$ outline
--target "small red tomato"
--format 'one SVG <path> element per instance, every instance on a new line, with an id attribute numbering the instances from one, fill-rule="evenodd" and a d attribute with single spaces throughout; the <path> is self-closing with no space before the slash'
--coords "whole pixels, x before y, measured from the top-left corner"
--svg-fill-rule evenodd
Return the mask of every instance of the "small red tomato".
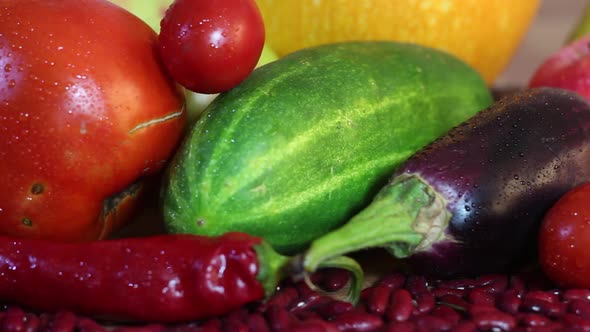
<path id="1" fill-rule="evenodd" d="M 586 183 L 573 189 L 560 198 L 544 217 L 539 234 L 539 259 L 542 267 L 548 277 L 558 284 L 565 287 L 590 287 L 590 183 Z"/>
<path id="2" fill-rule="evenodd" d="M 174 151 L 183 133 L 186 117 L 182 92 L 163 67 L 157 51 L 158 35 L 136 16 L 105 0 L 0 0 L 0 234 L 23 237 L 76 241 L 97 239 L 108 235 L 111 229 L 126 221 L 141 186 L 135 181 L 158 172 Z"/>
<path id="3" fill-rule="evenodd" d="M 165 66 L 175 80 L 188 89 L 200 93 L 210 94 L 224 92 L 234 87 L 247 77 L 255 67 L 263 50 L 265 34 L 262 16 L 254 0 L 176 0 L 168 9 L 161 23 L 160 39 L 160 49 Z"/>

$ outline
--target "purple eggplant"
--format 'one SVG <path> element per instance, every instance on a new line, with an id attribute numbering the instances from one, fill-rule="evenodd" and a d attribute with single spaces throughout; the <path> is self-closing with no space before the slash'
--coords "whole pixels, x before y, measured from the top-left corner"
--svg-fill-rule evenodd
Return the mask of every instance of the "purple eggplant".
<path id="1" fill-rule="evenodd" d="M 304 270 L 313 272 L 320 262 L 333 257 L 367 248 L 383 247 L 415 271 L 441 277 L 471 276 L 486 273 L 503 273 L 511 271 L 534 257 L 538 229 L 544 213 L 568 190 L 584 182 L 590 181 L 590 105 L 579 95 L 565 90 L 549 88 L 541 88 L 522 91 L 503 98 L 421 150 L 400 166 L 390 180 L 369 205 L 341 227 L 315 240 L 302 258 Z"/>

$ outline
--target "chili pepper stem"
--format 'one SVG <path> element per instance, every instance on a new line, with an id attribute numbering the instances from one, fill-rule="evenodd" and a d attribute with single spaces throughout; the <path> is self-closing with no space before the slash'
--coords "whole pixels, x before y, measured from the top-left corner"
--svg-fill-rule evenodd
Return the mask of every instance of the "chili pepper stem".
<path id="1" fill-rule="evenodd" d="M 402 175 L 386 186 L 376 196 L 372 203 L 341 227 L 313 241 L 303 259 L 303 269 L 311 273 L 331 260 L 348 253 L 368 248 L 383 247 L 389 250 L 395 257 L 402 258 L 421 250 L 428 249 L 433 243 L 444 237 L 444 232 L 450 219 L 450 214 L 446 208 L 446 201 L 431 187 L 417 175 Z"/>
<path id="2" fill-rule="evenodd" d="M 259 263 L 259 270 L 257 275 L 257 279 L 263 287 L 266 297 L 270 296 L 275 292 L 279 282 L 291 274 L 290 272 L 292 257 L 280 255 L 280 254 L 276 252 L 268 242 L 264 241 L 254 247 L 258 257 Z"/>

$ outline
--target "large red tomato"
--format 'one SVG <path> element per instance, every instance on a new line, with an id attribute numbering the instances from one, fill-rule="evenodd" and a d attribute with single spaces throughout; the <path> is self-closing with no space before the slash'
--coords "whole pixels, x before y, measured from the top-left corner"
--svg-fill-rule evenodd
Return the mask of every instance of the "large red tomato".
<path id="1" fill-rule="evenodd" d="M 174 150 L 182 134 L 185 120 L 184 101 L 177 84 L 168 77 L 159 60 L 156 33 L 139 19 L 123 9 L 104 0 L 0 0 L 0 234 L 61 240 L 89 240 L 104 237 L 127 211 L 116 208 L 135 194 L 135 186 L 125 195 L 115 195 L 143 177 L 158 172 Z"/>

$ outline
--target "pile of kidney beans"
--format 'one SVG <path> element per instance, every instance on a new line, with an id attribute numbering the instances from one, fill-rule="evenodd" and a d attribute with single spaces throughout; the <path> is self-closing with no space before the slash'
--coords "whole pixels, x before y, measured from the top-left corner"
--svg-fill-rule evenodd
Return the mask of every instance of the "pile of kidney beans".
<path id="1" fill-rule="evenodd" d="M 99 322 L 67 312 L 52 314 L 36 314 L 15 306 L 6 306 L 0 314 L 0 331 L 69 331 L 92 332 L 106 331 L 127 332 L 209 331 L 236 332 L 286 331 L 290 332 L 375 331 L 534 331 L 590 331 L 590 289 L 557 289 L 538 270 L 532 269 L 527 272 L 513 275 L 486 275 L 475 278 L 447 280 L 438 280 L 416 275 L 407 275 L 400 272 L 387 273 L 363 290 L 360 303 L 356 306 L 338 300 L 333 296 L 311 290 L 305 283 L 285 282 L 268 301 L 241 308 L 227 315 L 202 321 L 172 325 L 131 325 L 107 327 L 104 322 Z M 344 290 L 349 276 L 341 270 L 325 270 L 313 276 L 314 283 L 329 291 Z"/>

